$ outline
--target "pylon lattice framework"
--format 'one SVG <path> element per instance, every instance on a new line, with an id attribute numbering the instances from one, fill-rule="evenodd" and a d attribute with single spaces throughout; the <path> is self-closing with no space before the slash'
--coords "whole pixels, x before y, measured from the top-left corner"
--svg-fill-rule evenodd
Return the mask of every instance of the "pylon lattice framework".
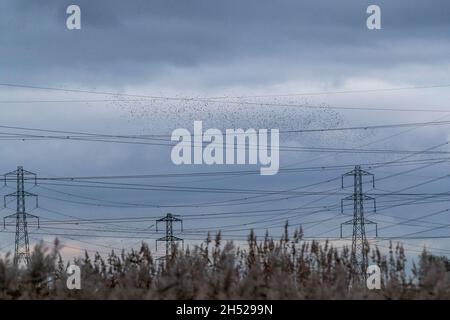
<path id="1" fill-rule="evenodd" d="M 32 176 L 36 185 L 37 181 L 34 173 L 25 170 L 20 165 L 15 171 L 8 173 L 4 175 L 4 183 L 7 184 L 8 177 L 16 177 L 17 188 L 16 192 L 4 196 L 4 207 L 6 208 L 7 203 L 6 199 L 11 197 L 16 198 L 16 213 L 8 216 L 4 217 L 4 228 L 6 228 L 6 219 L 15 219 L 16 223 L 14 263 L 16 266 L 24 262 L 27 266 L 30 262 L 30 251 L 29 246 L 28 225 L 27 218 L 34 218 L 38 220 L 38 229 L 39 227 L 39 217 L 26 213 L 26 197 L 35 197 L 36 201 L 36 208 L 38 204 L 37 195 L 25 191 L 25 176 Z"/>
<path id="2" fill-rule="evenodd" d="M 165 236 L 160 238 L 156 240 L 156 247 L 159 240 L 160 241 L 166 242 L 166 257 L 168 257 L 176 241 L 181 241 L 184 247 L 184 240 L 180 238 L 173 235 L 173 223 L 176 222 L 180 222 L 181 224 L 181 231 L 183 231 L 183 221 L 177 216 L 167 212 L 166 216 L 156 221 L 156 231 L 158 231 L 158 223 L 165 222 Z"/>
<path id="3" fill-rule="evenodd" d="M 368 224 L 374 224 L 376 228 L 376 236 L 378 236 L 377 224 L 373 221 L 369 220 L 364 217 L 364 201 L 371 200 L 374 204 L 374 212 L 376 212 L 376 200 L 363 193 L 363 176 L 370 176 L 372 179 L 372 185 L 375 189 L 375 182 L 374 175 L 369 172 L 362 170 L 358 164 L 355 169 L 343 175 L 342 176 L 342 188 L 344 188 L 344 177 L 353 176 L 353 184 L 354 190 L 352 195 L 341 200 L 341 212 L 344 213 L 344 201 L 353 201 L 353 218 L 350 220 L 345 222 L 340 225 L 340 235 L 342 239 L 342 225 L 353 225 L 351 256 L 351 262 L 354 275 L 366 278 L 366 271 L 368 264 L 368 244 L 366 236 L 365 226 Z"/>

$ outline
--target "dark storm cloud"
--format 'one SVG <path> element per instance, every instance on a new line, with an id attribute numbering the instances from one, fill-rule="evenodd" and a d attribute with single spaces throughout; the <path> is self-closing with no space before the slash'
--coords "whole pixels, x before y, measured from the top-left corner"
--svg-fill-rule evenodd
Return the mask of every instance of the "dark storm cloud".
<path id="1" fill-rule="evenodd" d="M 34 81 L 49 83 L 72 82 L 111 85 L 154 80 L 178 69 L 194 70 L 191 77 L 196 77 L 195 68 L 218 67 L 203 78 L 232 83 L 237 78 L 250 83 L 269 83 L 286 80 L 301 72 L 306 77 L 313 77 L 319 72 L 333 76 L 361 74 L 377 68 L 389 68 L 406 63 L 431 65 L 448 61 L 449 54 L 450 6 L 449 1 L 339 1 L 249 0 L 211 1 L 201 0 L 179 1 L 170 0 L 94 1 L 81 0 L 75 1 L 45 0 L 41 1 L 7 0 L 1 2 L 0 59 L 2 66 L 1 80 Z M 366 8 L 371 2 L 382 6 L 383 30 L 372 32 L 365 28 Z M 82 31 L 69 31 L 65 29 L 66 9 L 69 4 L 79 4 L 82 10 Z M 436 50 L 426 50 L 431 45 Z"/>

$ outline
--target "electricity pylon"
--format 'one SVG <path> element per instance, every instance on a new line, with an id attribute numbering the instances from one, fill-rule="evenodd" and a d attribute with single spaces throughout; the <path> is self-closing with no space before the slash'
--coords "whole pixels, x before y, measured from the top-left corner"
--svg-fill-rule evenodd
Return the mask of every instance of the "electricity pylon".
<path id="1" fill-rule="evenodd" d="M 369 172 L 362 170 L 358 164 L 355 169 L 343 175 L 342 176 L 342 188 L 344 188 L 344 178 L 348 176 L 353 176 L 354 191 L 352 195 L 341 200 L 341 212 L 344 213 L 344 201 L 353 201 L 353 217 L 352 219 L 341 224 L 340 229 L 342 239 L 342 225 L 352 225 L 353 227 L 351 258 L 351 262 L 353 270 L 353 274 L 358 277 L 366 278 L 366 273 L 368 262 L 367 254 L 368 255 L 369 248 L 366 236 L 365 226 L 368 224 L 375 224 L 376 228 L 376 236 L 378 236 L 378 232 L 376 223 L 364 218 L 364 201 L 368 200 L 373 201 L 374 207 L 374 212 L 376 212 L 376 200 L 363 193 L 363 176 L 368 176 L 372 177 L 372 184 L 374 189 L 375 183 L 374 175 Z"/>
<path id="2" fill-rule="evenodd" d="M 6 228 L 6 219 L 15 219 L 16 223 L 14 264 L 17 266 L 23 262 L 28 266 L 30 261 L 30 255 L 27 218 L 34 218 L 38 220 L 38 229 L 39 227 L 39 217 L 26 213 L 26 197 L 35 197 L 36 201 L 36 206 L 38 205 L 37 195 L 25 191 L 24 181 L 26 176 L 32 176 L 36 185 L 37 183 L 36 174 L 24 170 L 20 165 L 15 171 L 8 173 L 4 175 L 4 183 L 7 184 L 8 177 L 15 177 L 17 188 L 16 192 L 4 196 L 4 208 L 7 204 L 6 199 L 10 197 L 16 198 L 16 213 L 8 216 L 4 217 L 4 228 Z"/>
<path id="3" fill-rule="evenodd" d="M 167 212 L 166 216 L 156 221 L 156 230 L 158 233 L 158 223 L 163 222 L 165 222 L 166 228 L 166 232 L 165 236 L 160 238 L 156 240 L 156 247 L 158 242 L 158 241 L 162 241 L 166 242 L 166 258 L 168 257 L 175 243 L 175 242 L 180 241 L 182 242 L 184 247 L 184 240 L 180 238 L 173 235 L 173 222 L 180 222 L 181 224 L 181 231 L 183 231 L 183 221 L 177 216 Z"/>

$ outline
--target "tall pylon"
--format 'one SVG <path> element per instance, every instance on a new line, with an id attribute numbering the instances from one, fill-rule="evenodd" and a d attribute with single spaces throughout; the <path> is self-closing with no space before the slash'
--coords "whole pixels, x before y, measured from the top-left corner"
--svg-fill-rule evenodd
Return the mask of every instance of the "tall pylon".
<path id="1" fill-rule="evenodd" d="M 168 257 L 175 243 L 175 242 L 180 241 L 184 244 L 184 240 L 180 238 L 173 235 L 173 223 L 176 222 L 180 222 L 181 224 L 181 231 L 183 231 L 183 223 L 182 219 L 178 218 L 179 216 L 171 214 L 172 213 L 167 213 L 166 216 L 156 221 L 156 231 L 158 231 L 158 223 L 165 222 L 166 229 L 165 234 L 166 232 L 165 236 L 160 238 L 156 240 L 156 247 L 158 242 L 158 241 L 162 241 L 166 242 L 166 258 Z"/>
<path id="2" fill-rule="evenodd" d="M 341 200 L 341 213 L 344 213 L 344 201 L 353 201 L 353 217 L 352 219 L 341 224 L 340 229 L 342 239 L 342 225 L 352 225 L 353 227 L 352 243 L 351 256 L 351 260 L 353 271 L 352 273 L 357 277 L 366 278 L 366 272 L 368 264 L 368 245 L 365 227 L 368 224 L 375 224 L 376 228 L 376 236 L 378 236 L 378 232 L 376 223 L 369 220 L 364 217 L 364 201 L 368 200 L 373 201 L 374 207 L 374 212 L 376 212 L 376 200 L 373 198 L 366 195 L 363 191 L 363 176 L 368 176 L 372 178 L 372 186 L 375 187 L 375 180 L 374 175 L 369 172 L 362 170 L 358 164 L 353 170 L 342 175 L 342 183 L 341 187 L 344 188 L 344 177 L 353 176 L 353 182 L 354 190 L 353 194 Z"/>
<path id="3" fill-rule="evenodd" d="M 8 216 L 4 217 L 4 228 L 6 228 L 6 219 L 15 219 L 16 223 L 14 264 L 17 266 L 24 262 L 28 266 L 30 262 L 30 254 L 27 218 L 33 218 L 37 219 L 39 228 L 39 217 L 26 213 L 26 197 L 35 197 L 36 201 L 36 208 L 38 204 L 37 195 L 25 191 L 25 177 L 29 176 L 33 177 L 34 183 L 37 184 L 37 179 L 36 174 L 25 170 L 20 165 L 15 171 L 4 174 L 4 183 L 7 184 L 8 178 L 13 177 L 15 178 L 17 186 L 16 192 L 4 196 L 4 208 L 7 204 L 7 198 L 12 197 L 16 198 L 16 213 Z"/>

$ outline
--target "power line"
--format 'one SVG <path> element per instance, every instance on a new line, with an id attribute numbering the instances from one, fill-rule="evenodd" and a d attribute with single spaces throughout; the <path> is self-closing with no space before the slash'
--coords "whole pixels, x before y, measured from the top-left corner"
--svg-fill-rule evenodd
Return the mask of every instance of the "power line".
<path id="1" fill-rule="evenodd" d="M 95 133 L 81 132 L 54 130 L 50 130 L 38 128 L 32 128 L 13 126 L 0 125 L 0 128 L 29 131 L 59 133 L 64 134 L 64 136 L 27 135 L 22 135 L 23 138 L 29 137 L 63 139 L 70 139 L 72 135 L 78 135 L 72 137 L 74 139 L 84 139 L 79 135 L 91 138 L 98 138 L 98 140 L 92 139 L 94 141 L 106 142 L 109 140 L 101 140 L 101 138 L 128 139 L 143 139 L 164 138 L 171 137 L 171 135 L 165 134 L 137 135 L 129 135 L 121 134 L 115 135 Z M 362 130 L 389 129 L 392 128 L 415 127 L 438 126 L 445 125 L 449 125 L 450 121 L 429 121 L 427 122 L 397 123 L 395 124 L 371 125 L 346 127 L 328 128 L 321 128 L 290 130 L 280 130 L 279 133 L 309 133 L 320 132 L 339 131 Z M 232 133 L 234 135 L 240 133 Z M 133 142 L 137 144 L 141 142 Z M 124 142 L 123 140 L 118 142 Z M 114 142 L 118 141 L 112 140 Z"/>
<path id="2" fill-rule="evenodd" d="M 318 105 L 294 104 L 290 103 L 275 103 L 261 102 L 239 101 L 223 101 L 207 100 L 207 102 L 214 104 L 222 103 L 238 105 L 252 105 L 264 107 L 273 107 L 294 108 L 320 110 L 339 110 L 366 111 L 400 112 L 405 112 L 412 113 L 410 112 L 427 113 L 449 113 L 450 109 L 436 109 L 436 106 L 425 108 L 416 108 L 406 107 L 402 108 L 386 107 L 348 107 L 344 106 Z M 145 102 L 152 102 L 156 99 L 146 99 L 143 98 L 139 99 L 87 99 L 43 100 L 34 99 L 24 100 L 0 100 L 0 104 L 32 104 L 43 103 L 47 104 L 52 103 L 92 103 L 125 102 L 127 103 L 136 102 L 140 103 Z M 192 102 L 196 100 L 188 100 Z"/>
<path id="3" fill-rule="evenodd" d="M 205 176 L 205 177 L 234 175 L 239 176 L 251 174 L 260 174 L 260 170 L 236 170 L 232 171 L 211 171 L 203 172 L 199 171 L 187 173 L 172 173 L 150 174 L 124 175 L 110 175 L 88 176 L 61 176 L 43 177 L 41 176 L 36 179 L 39 181 L 63 181 L 70 182 L 78 180 L 110 180 L 133 179 L 144 179 L 167 178 L 177 178 Z M 361 165 L 365 167 L 377 169 L 379 167 L 392 167 L 414 165 L 425 163 L 442 163 L 450 160 L 450 157 L 443 157 L 439 158 L 430 158 L 410 160 L 399 160 L 380 162 L 362 163 Z M 343 164 L 341 165 L 327 165 L 306 167 L 280 168 L 278 173 L 314 172 L 317 171 L 336 171 L 348 168 L 354 167 L 354 164 Z M 417 151 L 418 153 L 422 153 L 422 151 Z"/>
<path id="4" fill-rule="evenodd" d="M 261 105 L 262 103 L 246 101 L 239 101 L 241 99 L 256 98 L 283 97 L 306 96 L 326 95 L 345 94 L 366 93 L 389 92 L 412 90 L 445 88 L 450 87 L 450 84 L 446 84 L 422 86 L 399 87 L 393 88 L 362 89 L 333 91 L 311 92 L 307 92 L 283 94 L 248 95 L 235 96 L 199 97 L 181 97 L 131 94 L 115 92 L 88 90 L 65 88 L 60 88 L 40 86 L 8 83 L 0 83 L 0 86 L 14 88 L 18 88 L 51 91 L 77 93 L 81 93 L 99 95 L 104 95 L 118 97 L 139 98 L 144 99 L 173 101 L 221 103 L 236 104 Z M 277 103 L 279 104 L 267 104 L 268 106 L 279 105 L 286 106 L 288 107 L 293 105 L 284 105 Z M 230 100 L 231 99 L 240 99 L 238 101 Z M 382 110 L 386 112 L 390 110 Z"/>
<path id="5" fill-rule="evenodd" d="M 244 95 L 232 97 L 233 96 L 212 97 L 216 99 L 231 98 L 252 98 L 275 97 L 281 97 L 304 96 L 318 95 L 341 94 L 366 93 L 397 91 L 414 90 L 424 89 L 445 88 L 450 87 L 450 84 L 436 84 L 438 85 L 418 86 L 401 87 L 391 88 L 386 88 L 364 89 L 343 90 L 339 91 L 330 91 L 308 92 L 276 94 L 252 95 Z"/>
<path id="6" fill-rule="evenodd" d="M 366 154 L 409 154 L 419 152 L 416 150 L 407 150 L 385 149 L 370 149 L 348 148 L 322 147 L 298 146 L 280 145 L 277 150 L 284 152 L 297 152 L 320 153 L 349 153 L 353 154 L 357 153 Z M 5 136 L 5 133 L 0 133 L 0 140 L 5 141 L 14 141 L 18 140 L 23 141 L 34 141 L 57 140 L 69 140 L 93 142 L 115 143 L 124 144 L 149 145 L 154 146 L 174 146 L 173 142 L 162 143 L 146 142 L 125 141 L 117 140 L 109 140 L 93 138 L 86 138 L 82 136 L 51 136 L 29 135 L 18 134 Z M 257 150 L 257 147 L 236 145 L 236 149 L 253 150 Z M 431 151 L 426 154 L 449 154 L 449 151 Z M 146 140 L 151 140 L 168 141 L 164 139 L 146 138 Z M 127 137 L 123 136 L 122 138 L 139 139 L 131 136 Z M 319 129 L 320 131 L 324 131 L 326 129 Z M 339 129 L 346 130 L 345 128 L 341 128 Z"/>

